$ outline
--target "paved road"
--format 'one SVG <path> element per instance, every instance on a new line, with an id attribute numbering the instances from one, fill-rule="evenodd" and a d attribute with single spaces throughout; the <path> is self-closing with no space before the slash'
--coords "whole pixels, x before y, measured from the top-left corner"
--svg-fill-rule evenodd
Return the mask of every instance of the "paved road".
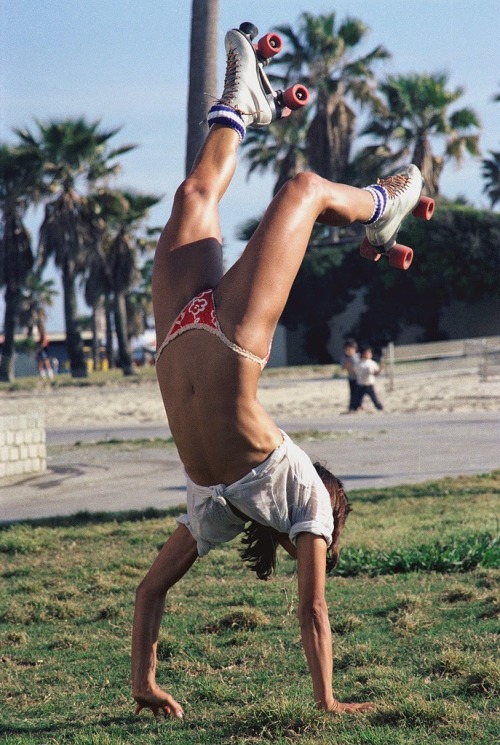
<path id="1" fill-rule="evenodd" d="M 48 470 L 42 475 L 4 483 L 0 490 L 0 521 L 18 520 L 74 513 L 80 511 L 115 511 L 176 506 L 184 502 L 184 478 L 174 445 L 155 447 L 132 443 L 147 438 L 170 437 L 167 427 L 126 427 L 47 430 Z M 344 481 L 347 489 L 384 487 L 454 476 L 486 472 L 500 467 L 500 416 L 491 412 L 463 414 L 396 415 L 383 413 L 336 417 L 315 422 L 293 421 L 279 424 L 292 434 L 298 433 L 300 445 L 314 458 L 324 459 Z M 102 446 L 106 440 L 126 440 L 127 444 Z"/>

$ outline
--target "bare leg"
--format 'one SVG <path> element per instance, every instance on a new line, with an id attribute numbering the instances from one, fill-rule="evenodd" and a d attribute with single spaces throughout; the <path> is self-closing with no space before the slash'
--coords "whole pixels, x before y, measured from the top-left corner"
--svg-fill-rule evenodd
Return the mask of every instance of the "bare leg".
<path id="1" fill-rule="evenodd" d="M 308 245 L 313 226 L 316 221 L 333 226 L 344 226 L 356 221 L 367 221 L 373 212 L 374 202 L 372 195 L 368 191 L 345 185 L 332 183 L 312 173 L 306 172 L 298 175 L 286 183 L 270 204 L 261 223 L 240 258 L 222 279 L 216 294 L 221 320 L 238 343 L 260 355 L 265 355 Z"/>
<path id="2" fill-rule="evenodd" d="M 232 178 L 236 165 L 236 157 L 239 141 L 238 135 L 231 129 L 215 125 L 210 131 L 189 175 L 176 192 L 171 216 L 164 229 L 159 245 L 161 251 L 172 251 L 184 245 L 211 237 L 221 241 L 218 208 L 218 204 L 225 192 Z"/>
<path id="3" fill-rule="evenodd" d="M 234 124 L 243 137 L 245 126 L 268 124 L 273 117 L 255 66 L 254 51 L 248 37 L 233 29 L 225 37 L 227 64 L 223 95 L 207 115 L 213 126 L 189 176 L 179 188 L 175 196 L 172 214 L 159 240 L 153 277 L 153 296 L 157 334 L 160 342 L 183 305 L 201 290 L 213 288 L 220 322 L 226 334 L 244 347 L 264 357 L 306 249 L 314 222 L 318 219 L 330 225 L 345 225 L 357 220 L 369 220 L 374 210 L 374 197 L 368 192 L 331 183 L 311 173 L 300 174 L 286 184 L 270 205 L 260 226 L 240 259 L 226 276 L 222 276 L 221 232 L 217 207 L 234 173 L 239 137 Z"/>
<path id="4" fill-rule="evenodd" d="M 189 175 L 176 192 L 171 215 L 162 233 L 157 246 L 153 276 L 153 298 L 158 339 L 163 338 L 170 325 L 185 303 L 201 290 L 217 286 L 222 275 L 221 231 L 220 227 L 218 205 L 234 174 L 239 138 L 236 132 L 228 128 L 215 125 L 210 131 Z"/>

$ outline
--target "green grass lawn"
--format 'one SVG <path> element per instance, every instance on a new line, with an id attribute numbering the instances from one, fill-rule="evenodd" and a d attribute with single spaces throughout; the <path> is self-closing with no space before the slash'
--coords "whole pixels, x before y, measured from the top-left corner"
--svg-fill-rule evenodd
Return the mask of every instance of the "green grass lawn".
<path id="1" fill-rule="evenodd" d="M 335 690 L 339 700 L 373 700 L 378 706 L 367 715 L 336 717 L 313 709 L 311 684 L 299 638 L 295 563 L 280 553 L 277 576 L 268 582 L 258 581 L 239 559 L 237 541 L 210 552 L 170 594 L 159 647 L 158 681 L 185 707 L 185 721 L 156 720 L 146 712 L 135 718 L 129 683 L 129 649 L 134 590 L 175 524 L 175 513 L 146 512 L 123 515 L 88 515 L 2 526 L 0 540 L 0 741 L 13 745 L 43 744 L 110 745 L 249 743 L 355 745 L 441 745 L 445 743 L 492 745 L 500 739 L 498 712 L 498 550 L 496 509 L 500 492 L 500 473 L 393 489 L 351 492 L 354 510 L 349 519 L 338 573 L 328 581 L 327 590 L 334 638 Z"/>

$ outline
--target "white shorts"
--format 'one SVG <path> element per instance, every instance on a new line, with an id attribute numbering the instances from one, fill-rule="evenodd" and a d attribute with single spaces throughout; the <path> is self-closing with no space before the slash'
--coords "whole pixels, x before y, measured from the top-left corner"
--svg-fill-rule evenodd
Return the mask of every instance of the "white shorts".
<path id="1" fill-rule="evenodd" d="M 231 540 L 243 531 L 245 522 L 234 514 L 227 500 L 250 519 L 288 535 L 294 544 L 299 533 L 307 532 L 322 536 L 330 547 L 334 527 L 330 496 L 308 455 L 283 432 L 284 442 L 261 464 L 240 480 L 228 486 L 221 484 L 207 487 L 197 485 L 187 477 L 187 513 L 178 517 L 177 522 L 186 525 L 197 542 L 199 556 L 203 556 L 216 546 Z"/>

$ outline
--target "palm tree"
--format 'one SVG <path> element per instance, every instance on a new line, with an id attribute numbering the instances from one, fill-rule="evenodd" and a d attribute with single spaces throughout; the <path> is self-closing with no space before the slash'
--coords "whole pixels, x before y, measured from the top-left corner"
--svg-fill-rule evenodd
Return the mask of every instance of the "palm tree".
<path id="1" fill-rule="evenodd" d="M 482 165 L 483 176 L 486 182 L 485 186 L 483 190 L 489 197 L 492 209 L 500 200 L 500 152 L 494 151 L 488 151 L 492 158 L 483 160 Z M 496 102 L 500 102 L 500 92 L 494 95 L 492 100 Z"/>
<path id="2" fill-rule="evenodd" d="M 129 336 L 138 336 L 151 327 L 151 320 L 153 316 L 152 291 L 152 275 L 154 259 L 148 258 L 139 269 L 140 275 L 139 284 L 128 293 L 126 297 L 128 328 Z M 142 255 L 154 252 L 157 239 L 148 238 L 144 243 L 141 238 L 139 250 Z M 154 229 L 155 234 L 159 229 Z"/>
<path id="3" fill-rule="evenodd" d="M 54 256 L 56 266 L 61 270 L 63 287 L 66 339 L 72 377 L 86 377 L 87 371 L 83 351 L 83 345 L 77 322 L 76 279 L 87 269 L 89 258 L 98 250 L 101 229 L 88 205 L 87 192 L 89 185 L 100 179 L 118 172 L 119 168 L 116 158 L 136 146 L 128 145 L 109 151 L 107 147 L 109 141 L 119 130 L 99 130 L 100 121 L 89 123 L 82 118 L 44 123 L 37 121 L 38 132 L 35 136 L 27 129 L 17 131 L 23 146 L 31 152 L 37 153 L 42 160 L 46 186 L 55 197 L 46 204 L 44 221 L 40 229 L 37 264 L 39 268 L 43 268 L 50 256 Z"/>
<path id="4" fill-rule="evenodd" d="M 484 191 L 490 199 L 491 207 L 494 208 L 496 204 L 500 202 L 500 152 L 496 152 L 490 151 L 491 158 L 482 160 L 482 170 L 485 181 Z"/>
<path id="5" fill-rule="evenodd" d="M 31 200 L 36 199 L 40 189 L 40 160 L 33 154 L 3 144 L 0 148 L 0 287 L 5 287 L 4 339 L 0 367 L 0 381 L 10 381 L 14 379 L 15 344 L 14 339 L 22 297 L 22 289 L 34 261 L 30 236 L 23 222 L 23 216 Z"/>
<path id="6" fill-rule="evenodd" d="M 55 298 L 58 293 L 53 279 L 43 280 L 40 274 L 36 272 L 31 272 L 25 281 L 22 296 L 19 319 L 19 327 L 27 329 L 27 336 L 30 340 L 33 335 L 33 328 L 42 325 L 45 327 L 47 322 L 47 308 L 52 306 Z"/>
<path id="7" fill-rule="evenodd" d="M 293 159 L 292 153 L 296 152 L 296 162 L 289 171 L 291 176 L 295 167 L 305 159 L 309 168 L 330 180 L 345 181 L 347 174 L 356 127 L 357 115 L 354 107 L 366 105 L 377 106 L 376 84 L 373 67 L 376 62 L 391 56 L 383 46 L 377 46 L 368 53 L 357 56 L 356 51 L 368 32 L 368 27 L 359 19 L 347 18 L 338 25 L 335 12 L 317 16 L 306 12 L 300 17 L 298 29 L 294 30 L 291 26 L 282 26 L 277 29 L 289 44 L 289 50 L 279 56 L 273 64 L 279 72 L 269 76 L 277 86 L 285 88 L 299 81 L 308 87 L 312 95 L 311 103 L 304 113 L 305 120 L 296 113 L 290 119 L 290 129 L 297 127 L 301 132 L 294 136 L 288 131 L 284 132 L 288 148 L 283 148 L 280 122 L 269 129 L 269 134 L 260 135 L 264 148 L 279 148 L 280 156 L 273 167 L 283 177 L 284 163 Z M 254 138 L 249 138 L 250 146 L 254 145 Z"/>
<path id="8" fill-rule="evenodd" d="M 93 211 L 107 225 L 99 251 L 94 255 L 86 285 L 86 300 L 94 307 L 102 295 L 106 296 L 107 302 L 112 301 L 114 324 L 118 345 L 119 364 L 125 376 L 133 374 L 132 358 L 129 345 L 127 325 L 126 296 L 138 278 L 137 259 L 138 249 L 146 244 L 134 234 L 147 216 L 150 209 L 160 201 L 161 197 L 127 191 L 117 191 L 101 190 L 88 199 Z M 110 330 L 108 326 L 108 339 Z"/>
<path id="9" fill-rule="evenodd" d="M 461 165 L 466 152 L 475 157 L 479 155 L 479 134 L 480 122 L 476 113 L 471 108 L 463 108 L 450 112 L 450 108 L 463 94 L 463 88 L 448 89 L 448 75 L 444 73 L 429 74 L 415 74 L 391 76 L 380 87 L 385 103 L 384 108 L 377 112 L 363 133 L 374 137 L 377 143 L 363 152 L 362 157 L 371 158 L 378 147 L 384 149 L 384 162 L 393 166 L 409 160 L 419 166 L 425 181 L 427 194 L 435 196 L 439 195 L 439 179 L 446 160 L 452 159 Z M 437 156 L 432 148 L 437 140 L 444 141 L 444 156 Z"/>
<path id="10" fill-rule="evenodd" d="M 209 108 L 216 99 L 217 93 L 217 54 L 218 48 L 217 41 L 219 0 L 192 0 L 189 83 L 188 104 L 188 125 L 185 169 L 188 174 L 206 135 L 207 126 L 204 122 Z"/>
<path id="11" fill-rule="evenodd" d="M 278 192 L 285 182 L 308 166 L 306 142 L 308 125 L 307 110 L 303 109 L 294 113 L 294 116 L 280 122 L 280 127 L 270 128 L 251 128 L 247 131 L 244 143 L 245 149 L 245 157 L 249 163 L 248 176 L 257 171 L 263 172 L 270 168 L 274 170 L 277 176 L 273 191 L 273 197 Z"/>

